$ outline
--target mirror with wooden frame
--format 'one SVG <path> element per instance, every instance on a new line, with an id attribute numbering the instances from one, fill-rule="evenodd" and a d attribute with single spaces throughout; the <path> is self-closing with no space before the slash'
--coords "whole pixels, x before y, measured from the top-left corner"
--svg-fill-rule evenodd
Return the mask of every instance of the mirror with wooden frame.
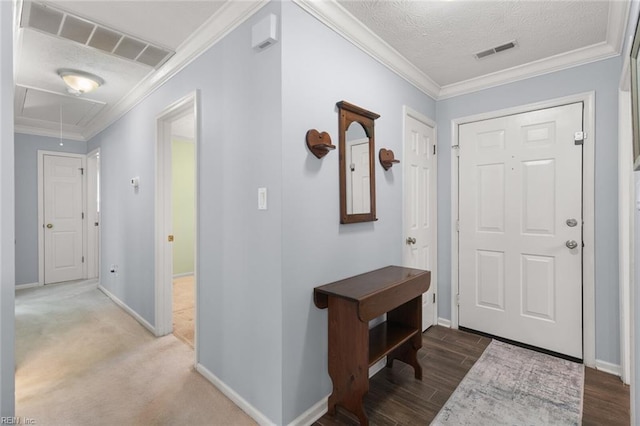
<path id="1" fill-rule="evenodd" d="M 340 224 L 374 221 L 376 220 L 374 153 L 375 149 L 374 121 L 379 115 L 344 101 L 337 103 L 339 115 L 339 162 L 340 184 Z"/>

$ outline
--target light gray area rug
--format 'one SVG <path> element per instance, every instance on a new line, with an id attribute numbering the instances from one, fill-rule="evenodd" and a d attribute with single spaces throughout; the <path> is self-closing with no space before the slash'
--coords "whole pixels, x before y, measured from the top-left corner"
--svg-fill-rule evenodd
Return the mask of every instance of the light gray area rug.
<path id="1" fill-rule="evenodd" d="M 584 377 L 584 369 L 583 365 L 526 349 L 493 340 L 479 359 L 470 370 L 431 424 L 438 425 L 576 425 L 581 424 Z"/>
<path id="2" fill-rule="evenodd" d="M 16 297 L 16 415 L 34 420 L 37 426 L 63 425 L 67 426 L 208 425 L 255 425 L 254 421 L 235 405 L 194 369 L 194 351 L 172 335 L 156 338 L 97 289 L 97 284 L 84 282 L 51 285 L 18 291 Z"/>

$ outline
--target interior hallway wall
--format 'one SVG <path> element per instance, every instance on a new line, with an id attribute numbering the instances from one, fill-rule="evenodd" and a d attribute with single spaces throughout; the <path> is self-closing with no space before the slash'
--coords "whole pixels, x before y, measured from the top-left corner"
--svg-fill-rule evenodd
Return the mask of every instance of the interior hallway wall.
<path id="1" fill-rule="evenodd" d="M 102 285 L 151 324 L 155 324 L 155 266 L 154 251 L 155 229 L 155 190 L 156 117 L 168 106 L 195 91 L 199 91 L 198 167 L 199 173 L 198 202 L 198 250 L 197 273 L 199 280 L 197 358 L 200 364 L 274 423 L 281 424 L 282 400 L 281 186 L 282 172 L 281 63 L 281 42 L 261 52 L 251 48 L 251 26 L 270 13 L 280 16 L 280 2 L 270 2 L 150 95 L 120 119 L 90 141 L 87 149 L 101 148 Z M 268 211 L 257 210 L 257 191 L 260 186 L 268 189 Z M 128 181 L 133 176 L 140 176 L 140 189 L 136 193 Z M 111 263 L 119 266 L 118 275 L 109 273 Z"/>
<path id="2" fill-rule="evenodd" d="M 327 311 L 316 308 L 313 302 L 313 287 L 393 264 L 401 265 L 403 245 L 403 162 L 385 172 L 377 159 L 379 148 L 391 149 L 401 160 L 403 151 L 403 105 L 435 119 L 435 101 L 420 91 L 291 2 L 283 2 L 282 34 L 283 144 L 282 180 L 283 184 L 282 228 L 283 310 L 283 424 L 288 424 L 329 394 L 332 388 L 327 369 Z M 382 115 L 375 122 L 375 169 L 377 222 L 340 225 L 338 153 L 335 149 L 320 160 L 310 153 L 305 143 L 305 134 L 310 128 L 328 132 L 337 147 L 339 139 L 337 103 L 341 99 Z"/>
<path id="3" fill-rule="evenodd" d="M 87 143 L 83 141 L 77 141 L 48 137 L 16 133 L 14 146 L 15 152 L 15 210 L 16 214 L 15 225 L 15 263 L 16 285 L 37 283 L 39 271 L 38 234 L 38 184 L 37 180 L 38 174 L 38 150 L 54 151 L 78 154 L 87 154 Z M 62 141 L 63 146 L 59 146 Z"/>
<path id="4" fill-rule="evenodd" d="M 15 333 L 14 329 L 15 257 L 14 243 L 15 239 L 14 172 L 14 125 L 13 96 L 14 92 L 13 63 L 13 2 L 0 1 L 0 78 L 0 417 L 13 417 L 15 410 L 15 372 L 14 350 Z"/>
<path id="5" fill-rule="evenodd" d="M 568 69 L 468 94 L 438 101 L 437 107 L 438 139 L 438 219 L 439 317 L 451 319 L 451 154 L 452 138 L 451 120 L 458 118 L 543 101 L 579 93 L 595 91 L 595 138 L 589 138 L 586 143 L 595 142 L 595 286 L 596 320 L 596 359 L 616 365 L 620 364 L 618 240 L 617 160 L 618 102 L 618 86 L 622 61 L 621 56 Z"/>

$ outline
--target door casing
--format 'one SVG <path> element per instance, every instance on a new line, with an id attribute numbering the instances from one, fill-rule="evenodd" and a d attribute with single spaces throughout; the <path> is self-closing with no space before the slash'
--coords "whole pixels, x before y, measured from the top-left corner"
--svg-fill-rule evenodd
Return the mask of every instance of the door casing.
<path id="1" fill-rule="evenodd" d="M 171 151 L 171 123 L 186 113 L 193 113 L 195 120 L 194 128 L 195 160 L 195 210 L 196 214 L 194 236 L 194 284 L 195 288 L 194 333 L 194 349 L 197 365 L 199 326 L 197 319 L 199 308 L 199 291 L 198 268 L 199 261 L 198 242 L 198 232 L 200 220 L 198 204 L 199 182 L 199 153 L 200 149 L 199 136 L 199 115 L 198 106 L 199 92 L 195 91 L 165 108 L 156 118 L 157 128 L 156 164 L 155 253 L 155 335 L 162 336 L 172 332 L 172 290 L 173 286 L 172 265 L 172 246 L 167 237 L 172 233 L 172 206 L 171 193 L 172 189 L 171 168 L 172 164 Z"/>
<path id="2" fill-rule="evenodd" d="M 81 159 L 83 168 L 86 172 L 86 155 L 55 151 L 38 150 L 37 153 L 38 209 L 38 262 L 39 266 L 38 277 L 38 285 L 43 287 L 45 279 L 45 264 L 44 260 L 45 250 L 44 215 L 44 157 L 47 155 L 71 157 Z M 86 209 L 86 196 L 87 192 L 86 181 L 86 174 L 83 174 L 82 183 L 82 206 Z M 83 225 L 83 246 L 82 250 L 84 258 L 87 259 L 87 236 L 86 227 Z M 82 267 L 82 278 L 86 280 L 87 274 L 87 264 L 85 260 Z"/>
<path id="3" fill-rule="evenodd" d="M 583 326 L 584 364 L 589 367 L 596 367 L 595 352 L 595 235 L 594 231 L 595 223 L 594 211 L 595 207 L 595 117 L 594 113 L 595 93 L 592 91 L 565 97 L 464 117 L 452 120 L 451 163 L 451 262 L 451 327 L 457 329 L 459 324 L 457 297 L 459 290 L 459 281 L 458 277 L 459 261 L 458 255 L 459 251 L 458 234 L 456 225 L 459 217 L 459 207 L 458 203 L 459 191 L 459 165 L 457 153 L 458 139 L 458 126 L 462 124 L 559 106 L 567 104 L 580 102 L 584 102 L 583 123 L 583 128 L 587 135 L 583 148 L 583 219 L 584 223 L 583 232 L 583 243 L 584 241 L 582 270 L 583 280 Z"/>

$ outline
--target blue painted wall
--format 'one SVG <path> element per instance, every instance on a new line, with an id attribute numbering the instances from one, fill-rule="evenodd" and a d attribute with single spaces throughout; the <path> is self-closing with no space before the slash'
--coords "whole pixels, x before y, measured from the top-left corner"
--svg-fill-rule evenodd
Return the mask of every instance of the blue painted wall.
<path id="1" fill-rule="evenodd" d="M 313 287 L 392 264 L 402 264 L 403 207 L 402 164 L 386 171 L 375 161 L 377 222 L 340 225 L 338 153 L 334 150 L 320 160 L 309 152 L 304 142 L 307 129 L 326 131 L 331 135 L 334 145 L 338 144 L 338 118 L 336 102 L 344 100 L 382 115 L 375 122 L 375 154 L 381 148 L 391 149 L 400 156 L 403 150 L 403 105 L 408 106 L 435 119 L 435 101 L 424 94 L 321 23 L 294 4 L 282 2 L 282 56 L 283 148 L 282 181 L 283 361 L 283 421 L 287 424 L 331 392 L 331 381 L 327 373 L 327 312 L 315 307 L 312 300 Z"/>
<path id="2" fill-rule="evenodd" d="M 618 256 L 617 142 L 618 117 L 617 113 L 618 86 L 622 61 L 621 56 L 465 95 L 439 101 L 437 105 L 438 140 L 439 151 L 438 164 L 438 229 L 439 317 L 451 319 L 451 148 L 452 142 L 451 123 L 453 119 L 537 102 L 595 90 L 595 130 L 595 227 L 596 359 L 620 365 Z"/>
<path id="3" fill-rule="evenodd" d="M 199 222 L 197 275 L 200 283 L 198 297 L 198 359 L 203 366 L 276 424 L 282 423 L 282 386 L 281 198 L 282 160 L 281 76 L 281 43 L 276 44 L 262 52 L 251 49 L 251 27 L 268 13 L 280 14 L 280 1 L 269 4 L 211 48 L 124 116 L 89 142 L 89 149 L 101 146 L 102 284 L 150 323 L 155 325 L 154 310 L 154 247 L 156 118 L 166 107 L 198 89 L 199 93 L 198 188 Z M 268 211 L 257 211 L 257 190 L 260 186 L 268 189 Z M 134 192 L 128 180 L 136 175 L 140 177 L 139 192 Z M 108 272 L 111 263 L 119 266 L 118 277 Z"/>

